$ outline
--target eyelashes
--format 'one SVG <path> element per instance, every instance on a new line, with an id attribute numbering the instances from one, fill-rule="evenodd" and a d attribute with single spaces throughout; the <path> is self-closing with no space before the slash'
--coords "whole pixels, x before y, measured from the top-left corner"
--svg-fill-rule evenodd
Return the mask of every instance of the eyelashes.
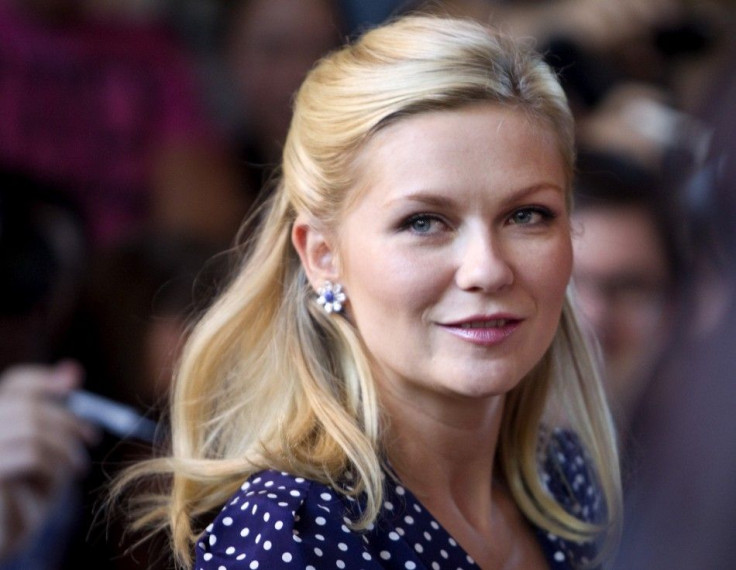
<path id="1" fill-rule="evenodd" d="M 421 212 L 410 215 L 399 224 L 399 231 L 408 231 L 416 235 L 434 235 L 444 231 L 451 230 L 453 226 L 444 217 L 434 213 Z M 544 206 L 534 205 L 515 209 L 504 218 L 504 225 L 536 227 L 547 224 L 556 218 L 558 214 Z"/>
<path id="2" fill-rule="evenodd" d="M 435 214 L 423 213 L 418 213 L 410 216 L 402 222 L 400 229 L 410 231 L 418 235 L 427 235 L 436 233 L 450 227 L 440 216 Z"/>
<path id="3" fill-rule="evenodd" d="M 530 206 L 515 210 L 508 218 L 508 223 L 515 225 L 535 225 L 553 220 L 556 216 L 556 214 L 546 207 L 540 206 Z"/>

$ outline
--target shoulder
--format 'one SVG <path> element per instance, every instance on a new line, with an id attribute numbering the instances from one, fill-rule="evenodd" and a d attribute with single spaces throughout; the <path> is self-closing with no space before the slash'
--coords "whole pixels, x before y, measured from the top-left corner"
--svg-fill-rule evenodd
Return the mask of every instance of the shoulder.
<path id="1" fill-rule="evenodd" d="M 318 568 L 328 563 L 332 567 L 355 567 L 349 562 L 354 558 L 359 559 L 364 549 L 362 536 L 348 527 L 352 517 L 350 501 L 327 486 L 320 483 L 288 474 L 269 470 L 254 475 L 232 496 L 200 538 L 196 546 L 197 568 L 207 569 L 224 566 L 230 569 L 250 568 L 310 567 Z"/>

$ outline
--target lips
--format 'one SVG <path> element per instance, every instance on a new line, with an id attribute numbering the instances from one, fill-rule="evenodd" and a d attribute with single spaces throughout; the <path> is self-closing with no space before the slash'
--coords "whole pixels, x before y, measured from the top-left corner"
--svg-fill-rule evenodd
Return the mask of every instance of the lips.
<path id="1" fill-rule="evenodd" d="M 506 340 L 522 323 L 522 319 L 511 317 L 478 317 L 456 322 L 443 324 L 439 325 L 445 330 L 456 337 L 474 344 L 488 347 L 499 344 Z"/>
<path id="2" fill-rule="evenodd" d="M 466 329 L 498 328 L 505 325 L 510 321 L 507 319 L 492 319 L 494 320 L 480 321 L 476 321 L 470 322 L 460 323 L 459 327 Z"/>

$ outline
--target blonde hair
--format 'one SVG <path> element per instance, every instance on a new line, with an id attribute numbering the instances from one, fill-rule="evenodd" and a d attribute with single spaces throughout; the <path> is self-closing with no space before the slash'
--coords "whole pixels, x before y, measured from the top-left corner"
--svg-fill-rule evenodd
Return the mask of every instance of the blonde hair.
<path id="1" fill-rule="evenodd" d="M 192 331 L 182 357 L 171 396 L 172 455 L 138 465 L 122 478 L 118 490 L 143 475 L 171 476 L 170 491 L 146 496 L 137 527 L 169 528 L 177 561 L 186 565 L 202 525 L 253 472 L 270 467 L 334 485 L 349 471 L 357 482 L 354 493 L 366 497 L 366 509 L 356 526 L 363 529 L 379 514 L 382 495 L 382 449 L 380 411 L 366 352 L 356 331 L 347 320 L 318 310 L 289 235 L 297 213 L 305 213 L 329 227 L 336 225 L 357 184 L 355 162 L 360 151 L 376 132 L 405 116 L 487 102 L 522 110 L 553 131 L 571 179 L 574 165 L 573 121 L 559 82 L 534 50 L 471 21 L 427 16 L 407 16 L 365 33 L 358 41 L 327 56 L 310 72 L 297 94 L 291 126 L 284 148 L 281 177 L 263 212 L 260 229 L 233 281 Z M 613 430 L 594 366 L 568 300 L 555 339 L 540 365 L 508 396 L 500 442 L 499 460 L 516 500 L 527 517 L 542 528 L 576 541 L 614 535 L 621 508 L 618 467 Z M 563 410 L 566 425 L 578 435 L 589 454 L 605 495 L 607 519 L 599 525 L 577 519 L 553 500 L 540 479 L 538 448 L 543 427 Z"/>

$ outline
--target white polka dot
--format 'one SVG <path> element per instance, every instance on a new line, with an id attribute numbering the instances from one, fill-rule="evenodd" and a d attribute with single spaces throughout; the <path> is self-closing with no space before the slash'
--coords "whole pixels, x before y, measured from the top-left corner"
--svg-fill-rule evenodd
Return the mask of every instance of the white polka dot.
<path id="1" fill-rule="evenodd" d="M 246 555 L 243 553 L 242 553 L 236 557 L 236 560 L 240 561 L 244 559 L 245 559 Z"/>
<path id="2" fill-rule="evenodd" d="M 206 561 L 208 561 L 212 559 L 213 558 L 213 554 L 211 553 L 206 553 L 203 555 L 203 559 Z"/>
<path id="3" fill-rule="evenodd" d="M 387 551 L 386 552 L 385 550 L 380 552 L 380 557 L 384 560 L 388 560 L 391 558 L 391 554 Z"/>
<path id="4" fill-rule="evenodd" d="M 314 549 L 314 553 L 319 557 L 321 557 L 323 555 L 323 551 L 320 548 L 316 547 Z"/>
<path id="5" fill-rule="evenodd" d="M 225 552 L 227 555 L 231 555 L 234 554 L 235 550 L 235 548 L 231 546 L 227 548 Z"/>
<path id="6" fill-rule="evenodd" d="M 373 558 L 372 557 L 369 552 L 363 552 L 362 554 L 363 558 L 367 561 L 369 561 Z"/>
<path id="7" fill-rule="evenodd" d="M 321 499 L 325 501 L 329 501 L 332 500 L 332 496 L 329 493 L 323 492 L 320 496 Z"/>
<path id="8" fill-rule="evenodd" d="M 258 507 L 258 505 L 254 505 L 251 512 L 252 512 L 253 515 L 255 515 L 257 511 Z"/>
<path id="9" fill-rule="evenodd" d="M 224 565 L 220 565 L 218 568 L 218 570 L 227 570 L 227 569 Z"/>
<path id="10" fill-rule="evenodd" d="M 339 559 L 336 562 L 336 563 L 337 568 L 344 569 L 345 567 L 345 562 Z"/>
<path id="11" fill-rule="evenodd" d="M 446 550 L 442 549 L 440 552 L 441 556 L 446 559 L 448 558 L 448 554 Z"/>
<path id="12" fill-rule="evenodd" d="M 261 534 L 259 533 L 255 538 L 255 542 L 256 544 L 260 543 L 261 538 Z"/>
<path id="13" fill-rule="evenodd" d="M 290 493 L 291 496 L 298 497 L 300 496 L 300 492 L 297 490 L 291 490 Z"/>
<path id="14" fill-rule="evenodd" d="M 565 560 L 565 556 L 563 552 L 561 551 L 556 551 L 554 555 L 554 559 L 559 562 L 561 562 Z"/>
<path id="15" fill-rule="evenodd" d="M 421 544 L 417 543 L 416 543 L 414 547 L 414 548 L 418 553 L 422 553 L 423 551 L 423 547 Z"/>
<path id="16" fill-rule="evenodd" d="M 274 524 L 274 528 L 277 530 L 281 530 L 283 527 L 283 523 L 282 521 L 278 521 Z"/>
<path id="17" fill-rule="evenodd" d="M 457 546 L 457 544 L 455 540 L 451 537 L 448 540 L 449 544 L 453 546 L 453 547 Z"/>
<path id="18" fill-rule="evenodd" d="M 433 570 L 440 570 L 441 568 L 440 564 L 436 562 L 433 562 L 432 565 Z"/>
<path id="19" fill-rule="evenodd" d="M 405 530 L 402 528 L 397 526 L 396 531 L 400 536 L 404 536 L 405 534 Z"/>
<path id="20" fill-rule="evenodd" d="M 307 570 L 316 570 L 315 566 L 309 565 L 304 569 Z"/>
<path id="21" fill-rule="evenodd" d="M 270 550 L 272 546 L 272 544 L 270 541 L 266 540 L 263 545 L 263 549 L 266 550 Z"/>
<path id="22" fill-rule="evenodd" d="M 348 546 L 344 543 L 339 543 L 338 546 L 339 550 L 340 550 L 344 552 L 348 550 Z"/>
<path id="23" fill-rule="evenodd" d="M 249 528 L 246 527 L 242 529 L 240 533 L 241 537 L 247 537 L 250 532 Z"/>
<path id="24" fill-rule="evenodd" d="M 396 486 L 396 488 L 395 490 L 397 494 L 401 496 L 405 495 L 405 489 L 401 486 Z"/>
<path id="25" fill-rule="evenodd" d="M 389 538 L 393 541 L 398 541 L 400 538 L 399 534 L 396 532 L 393 531 L 389 533 Z"/>
<path id="26" fill-rule="evenodd" d="M 291 553 L 287 552 L 286 552 L 282 554 L 282 561 L 288 563 L 292 561 L 292 557 Z"/>
<path id="27" fill-rule="evenodd" d="M 268 481 L 263 485 L 266 487 L 270 487 L 274 485 L 274 482 L 272 481 Z"/>
<path id="28" fill-rule="evenodd" d="M 430 533 L 426 531 L 423 534 L 424 537 L 426 541 L 431 541 L 432 539 L 432 537 Z"/>
<path id="29" fill-rule="evenodd" d="M 214 535 L 210 535 L 208 541 L 210 546 L 214 546 L 217 541 L 217 537 Z"/>
<path id="30" fill-rule="evenodd" d="M 326 524 L 326 520 L 325 518 L 320 516 L 321 517 L 316 517 L 315 522 L 316 524 L 320 526 L 324 526 Z"/>
<path id="31" fill-rule="evenodd" d="M 270 518 L 270 513 L 266 512 L 263 516 L 263 518 L 264 522 L 268 522 L 268 521 Z"/>
<path id="32" fill-rule="evenodd" d="M 408 570 L 415 570 L 416 568 L 416 564 L 412 561 L 407 561 L 405 564 L 405 568 Z"/>
<path id="33" fill-rule="evenodd" d="M 385 501 L 384 503 L 384 507 L 388 510 L 392 510 L 394 509 L 394 505 L 389 501 Z"/>
<path id="34" fill-rule="evenodd" d="M 414 518 L 408 515 L 404 517 L 404 520 L 407 524 L 412 525 L 414 522 Z"/>
<path id="35" fill-rule="evenodd" d="M 430 523 L 433 529 L 438 530 L 440 529 L 439 525 L 436 521 L 432 520 Z"/>
<path id="36" fill-rule="evenodd" d="M 251 562 L 249 566 L 250 569 L 253 570 L 257 569 L 259 566 L 259 562 L 254 560 L 254 561 Z"/>
<path id="37" fill-rule="evenodd" d="M 295 482 L 299 483 L 303 483 L 305 480 L 304 478 L 298 477 L 296 479 L 295 477 Z"/>
<path id="38" fill-rule="evenodd" d="M 233 519 L 230 517 L 225 517 L 224 519 L 223 517 L 222 524 L 225 526 L 231 526 L 233 523 Z"/>

